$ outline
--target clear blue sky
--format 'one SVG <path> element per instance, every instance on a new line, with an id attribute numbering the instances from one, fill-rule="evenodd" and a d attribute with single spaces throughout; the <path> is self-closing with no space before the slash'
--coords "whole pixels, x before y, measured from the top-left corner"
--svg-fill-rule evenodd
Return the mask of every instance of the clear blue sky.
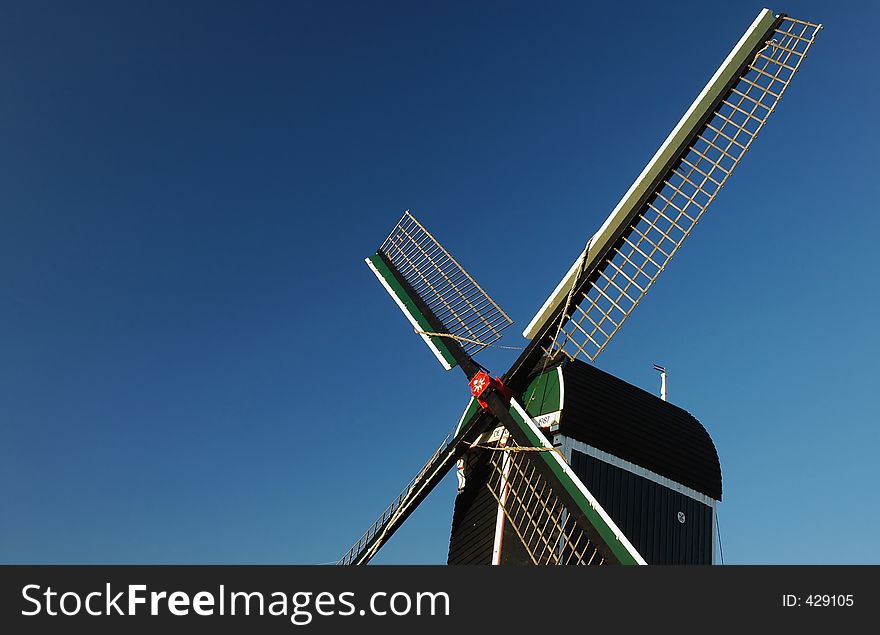
<path id="1" fill-rule="evenodd" d="M 757 2 L 537 3 L 412 3 L 23 2 L 3 5 L 0 23 L 0 563 L 320 563 L 336 559 L 402 487 L 455 422 L 468 395 L 461 373 L 444 374 L 363 264 L 405 208 L 411 208 L 518 322 L 505 341 L 518 346 L 522 328 L 761 7 Z M 696 231 L 644 302 L 597 362 L 601 368 L 655 392 L 654 361 L 670 368 L 670 398 L 703 421 L 717 443 L 724 477 L 721 529 L 726 563 L 880 562 L 878 334 L 877 181 L 880 13 L 875 3 L 790 1 L 772 9 L 825 23 L 825 30 L 775 115 Z M 447 478 L 376 561 L 445 563 L 455 485 Z M 480 360 L 500 374 L 515 354 L 496 350 Z"/>

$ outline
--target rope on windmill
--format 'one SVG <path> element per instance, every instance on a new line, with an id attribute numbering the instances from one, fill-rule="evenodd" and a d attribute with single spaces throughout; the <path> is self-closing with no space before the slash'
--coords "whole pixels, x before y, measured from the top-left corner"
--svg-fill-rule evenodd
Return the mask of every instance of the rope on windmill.
<path id="1" fill-rule="evenodd" d="M 449 333 L 431 332 L 415 329 L 415 332 L 420 335 L 436 337 L 443 337 L 477 345 L 483 347 L 490 347 L 513 350 L 523 350 L 523 347 L 501 345 L 482 341 L 461 336 Z"/>
<path id="2" fill-rule="evenodd" d="M 556 452 L 565 459 L 565 456 L 561 448 L 555 447 L 550 448 L 546 447 L 522 446 L 495 446 L 480 444 L 476 444 L 470 447 L 493 451 L 514 453 L 527 452 Z"/>

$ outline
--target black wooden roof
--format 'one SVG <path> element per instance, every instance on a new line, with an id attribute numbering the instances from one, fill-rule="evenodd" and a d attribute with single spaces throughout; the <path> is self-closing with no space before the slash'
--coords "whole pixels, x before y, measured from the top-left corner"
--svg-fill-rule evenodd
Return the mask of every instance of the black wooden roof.
<path id="1" fill-rule="evenodd" d="M 589 364 L 577 360 L 565 362 L 562 367 L 565 394 L 560 429 L 562 434 L 614 455 L 719 500 L 722 493 L 721 471 L 716 449 L 705 427 L 688 412 Z"/>

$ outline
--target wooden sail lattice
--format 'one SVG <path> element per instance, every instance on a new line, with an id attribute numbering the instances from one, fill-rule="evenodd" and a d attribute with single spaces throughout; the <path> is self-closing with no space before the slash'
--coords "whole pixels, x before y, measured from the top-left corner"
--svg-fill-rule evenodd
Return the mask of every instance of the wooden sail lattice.
<path id="1" fill-rule="evenodd" d="M 442 334 L 454 337 L 469 356 L 496 342 L 502 336 L 501 332 L 512 323 L 511 319 L 468 273 L 424 227 L 408 210 L 382 244 L 379 250 L 442 324 Z"/>
<path id="2" fill-rule="evenodd" d="M 715 198 L 747 151 L 786 91 L 822 26 L 787 17 L 780 23 L 712 113 L 704 125 L 646 201 L 627 229 L 593 273 L 593 282 L 572 299 L 568 318 L 545 351 L 561 350 L 571 359 L 582 357 L 595 360 L 654 283 Z"/>
<path id="3" fill-rule="evenodd" d="M 413 476 L 398 496 L 337 562 L 338 565 L 358 564 L 369 561 L 382 545 L 387 537 L 404 519 L 427 484 L 428 479 L 442 478 L 449 466 L 454 464 L 454 444 L 455 430 L 448 435 L 415 476 Z"/>
<path id="4" fill-rule="evenodd" d="M 545 478 L 537 464 L 539 451 L 557 451 L 519 445 L 505 434 L 496 444 L 472 450 L 468 461 L 487 461 L 491 469 L 485 485 L 504 515 L 504 521 L 512 529 L 533 565 L 585 565 L 594 566 L 617 563 L 616 559 L 608 557 L 607 550 L 597 538 L 593 526 L 578 522 L 558 493 L 559 483 L 552 483 Z"/>

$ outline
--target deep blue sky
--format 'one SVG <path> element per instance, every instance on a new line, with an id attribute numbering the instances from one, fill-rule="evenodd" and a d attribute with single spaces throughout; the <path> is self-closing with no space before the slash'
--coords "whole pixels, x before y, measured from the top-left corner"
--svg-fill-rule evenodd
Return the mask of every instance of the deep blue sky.
<path id="1" fill-rule="evenodd" d="M 460 372 L 444 374 L 363 264 L 405 208 L 411 208 L 518 322 L 505 341 L 518 346 L 522 328 L 761 7 L 757 2 L 536 3 L 157 3 L 3 3 L 0 27 L 0 563 L 320 563 L 336 559 L 400 489 L 456 421 L 468 394 Z M 655 360 L 670 369 L 670 399 L 703 420 L 718 445 L 725 480 L 719 516 L 727 563 L 880 562 L 878 372 L 877 156 L 880 91 L 876 78 L 880 13 L 874 3 L 791 2 L 772 8 L 827 24 L 782 104 L 694 235 L 597 363 L 601 368 L 656 392 Z M 455 486 L 448 478 L 380 555 L 376 562 L 445 562 Z M 495 350 L 480 359 L 500 374 L 516 353 Z"/>

